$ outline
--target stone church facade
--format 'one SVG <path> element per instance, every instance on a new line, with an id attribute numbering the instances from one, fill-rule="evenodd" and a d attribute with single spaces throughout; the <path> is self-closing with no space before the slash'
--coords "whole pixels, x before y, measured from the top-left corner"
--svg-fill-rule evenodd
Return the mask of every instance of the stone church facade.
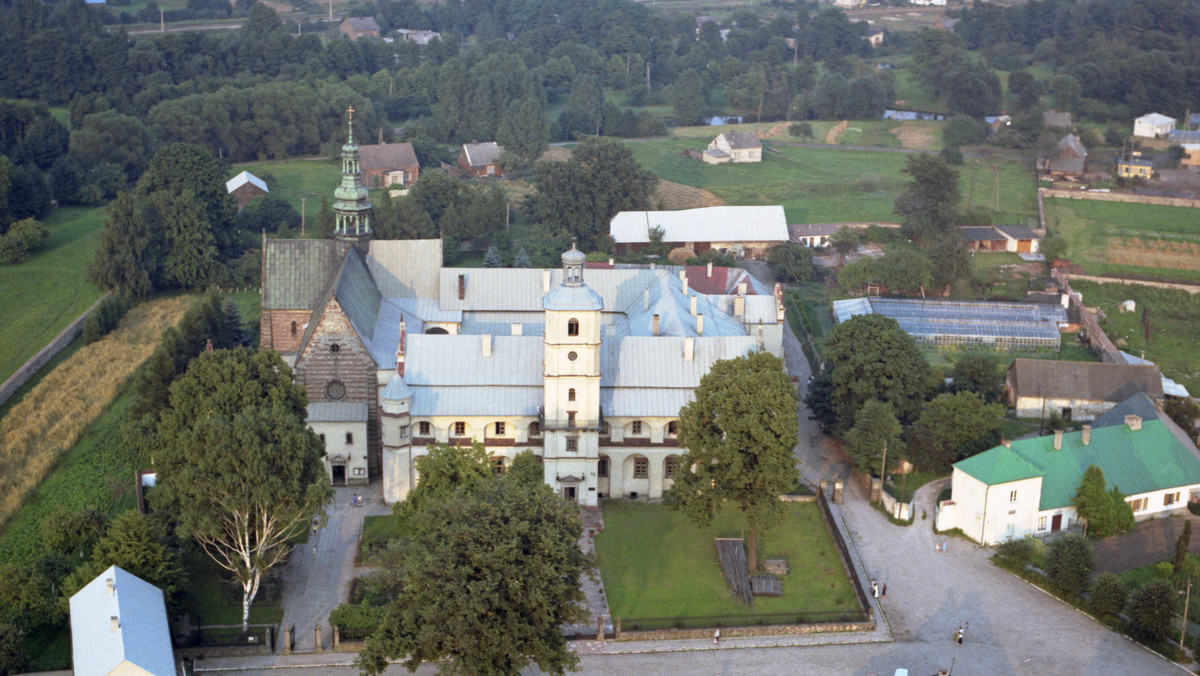
<path id="1" fill-rule="evenodd" d="M 675 439 L 678 413 L 713 362 L 762 349 L 782 356 L 783 309 L 780 289 L 767 289 L 738 269 L 590 265 L 575 247 L 563 254 L 561 270 L 442 268 L 441 240 L 372 241 L 370 207 L 358 170 L 358 150 L 352 129 L 342 153 L 343 178 L 335 193 L 336 232 L 333 240 L 267 240 L 264 246 L 261 347 L 279 351 L 309 393 L 309 424 L 325 441 L 327 469 L 335 486 L 381 480 L 388 503 L 403 500 L 418 480 L 415 462 L 432 443 L 460 445 L 481 441 L 499 472 L 521 451 L 531 450 L 543 461 L 546 481 L 565 499 L 591 506 L 604 497 L 657 498 L 670 486 L 682 452 Z"/>

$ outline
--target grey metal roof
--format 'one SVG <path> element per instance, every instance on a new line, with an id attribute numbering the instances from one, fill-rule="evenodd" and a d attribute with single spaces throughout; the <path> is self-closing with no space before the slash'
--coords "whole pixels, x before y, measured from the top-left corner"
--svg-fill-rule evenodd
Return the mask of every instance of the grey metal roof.
<path id="1" fill-rule="evenodd" d="M 1009 376 L 1019 396 L 1026 397 L 1066 398 L 1081 400 L 1120 402 L 1139 392 L 1143 392 L 1154 399 L 1162 398 L 1163 394 L 1160 370 L 1156 366 L 1089 362 L 1074 362 L 1043 360 L 1015 359 L 1009 370 Z"/>
<path id="2" fill-rule="evenodd" d="M 691 388 L 662 388 L 646 387 L 642 388 L 628 387 L 617 388 L 604 386 L 600 390 L 600 402 L 602 414 L 607 418 L 621 417 L 625 418 L 648 417 L 673 417 L 678 415 L 681 408 L 695 398 Z"/>
<path id="3" fill-rule="evenodd" d="M 958 231 L 960 239 L 964 241 L 1002 241 L 1006 239 L 1002 233 L 993 226 L 959 226 Z"/>
<path id="4" fill-rule="evenodd" d="M 1058 324 L 1067 322 L 1066 310 L 1059 305 L 1047 305 L 1030 303 L 976 302 L 876 298 L 872 297 L 833 301 L 833 310 L 836 321 L 843 322 L 854 316 L 874 313 L 894 318 L 902 329 L 917 338 L 935 338 L 944 336 L 994 338 L 1028 338 L 1057 343 L 1059 339 Z"/>
<path id="5" fill-rule="evenodd" d="M 338 250 L 338 242 L 326 239 L 276 239 L 267 241 L 264 256 L 263 309 L 314 309 L 339 266 L 342 258 Z"/>
<path id="6" fill-rule="evenodd" d="M 586 285 L 570 286 L 560 284 L 554 287 L 544 296 L 543 303 L 544 309 L 552 311 L 597 311 L 602 310 L 604 306 L 603 301 L 597 292 Z"/>
<path id="7" fill-rule="evenodd" d="M 381 399 L 386 400 L 399 400 L 412 397 L 414 394 L 414 390 L 408 386 L 404 379 L 396 373 L 389 381 L 381 393 Z"/>
<path id="8" fill-rule="evenodd" d="M 1095 419 L 1090 425 L 1095 428 L 1124 425 L 1126 415 L 1137 415 L 1144 420 L 1153 420 L 1160 419 L 1160 415 L 1154 402 L 1143 392 L 1139 392 Z"/>
<path id="9" fill-rule="evenodd" d="M 226 183 L 227 192 L 231 193 L 246 184 L 250 184 L 260 189 L 264 192 L 270 192 L 264 181 L 247 171 L 243 171 L 230 179 Z"/>
<path id="10" fill-rule="evenodd" d="M 383 296 L 391 298 L 436 298 L 438 294 L 439 276 L 442 266 L 442 239 L 423 240 L 372 240 L 369 246 L 367 263 Z"/>
<path id="11" fill-rule="evenodd" d="M 1003 225 L 996 226 L 999 231 L 1011 238 L 1016 239 L 1041 239 L 1041 236 L 1031 229 L 1025 226 L 1019 225 Z"/>
<path id="12" fill-rule="evenodd" d="M 1162 388 L 1165 395 L 1182 398 L 1186 398 L 1190 396 L 1189 392 L 1185 386 L 1163 375 L 1162 378 Z M 1153 362 L 1124 351 L 1119 351 L 1127 364 L 1150 365 L 1155 365 Z"/>
<path id="13" fill-rule="evenodd" d="M 1044 126 L 1049 127 L 1068 128 L 1072 127 L 1072 118 L 1070 112 L 1056 111 L 1044 111 L 1043 116 Z"/>
<path id="14" fill-rule="evenodd" d="M 496 163 L 504 149 L 495 142 L 488 142 L 484 143 L 463 144 L 462 149 L 465 153 L 468 164 L 473 167 L 478 167 Z"/>
<path id="15" fill-rule="evenodd" d="M 419 167 L 418 159 L 410 142 L 399 143 L 364 145 L 359 146 L 360 158 L 360 166 L 363 171 L 380 170 Z"/>
<path id="16" fill-rule="evenodd" d="M 159 588 L 116 566 L 112 566 L 95 578 L 69 599 L 73 668 L 76 676 L 107 676 L 124 662 L 154 676 L 175 676 L 175 665 L 163 594 Z M 110 594 L 107 587 L 107 580 L 112 580 L 114 587 Z M 112 618 L 117 618 L 118 628 L 113 631 Z"/>
<path id="17" fill-rule="evenodd" d="M 344 311 L 353 324 L 365 344 L 370 343 L 375 333 L 376 323 L 382 298 L 360 252 L 355 248 L 350 248 L 340 274 L 337 287 L 334 295 Z"/>
<path id="18" fill-rule="evenodd" d="M 731 149 L 745 149 L 760 148 L 762 144 L 760 140 L 754 132 L 726 132 L 718 136 L 723 136 Z"/>
<path id="19" fill-rule="evenodd" d="M 368 418 L 368 408 L 366 402 L 356 402 L 340 401 L 338 402 L 319 402 L 309 403 L 307 407 L 307 422 L 366 422 Z"/>
<path id="20" fill-rule="evenodd" d="M 532 335 L 541 336 L 544 330 L 545 314 L 541 312 L 470 312 L 462 314 L 462 321 L 459 332 L 463 334 L 473 334 L 512 335 L 512 325 L 518 323 L 521 327 L 521 335 Z M 612 313 L 607 313 L 603 316 L 605 320 L 619 316 Z"/>
<path id="21" fill-rule="evenodd" d="M 621 211 L 610 222 L 610 234 L 617 243 L 649 243 L 649 228 L 660 227 L 664 230 L 663 242 L 788 242 L 790 237 L 783 207 L 778 205 L 764 206 L 715 206 L 673 211 Z"/>
<path id="22" fill-rule="evenodd" d="M 410 412 L 412 416 L 420 417 L 450 415 L 473 416 L 536 416 L 544 400 L 544 390 L 540 383 L 536 386 L 459 386 L 415 387 Z"/>
<path id="23" fill-rule="evenodd" d="M 798 242 L 798 237 L 825 236 L 830 236 L 839 230 L 845 224 L 833 223 L 823 223 L 819 224 L 790 224 L 788 227 L 792 242 Z"/>
<path id="24" fill-rule="evenodd" d="M 380 29 L 374 17 L 367 17 L 348 17 L 344 20 L 355 30 L 362 31 L 368 31 L 372 30 L 378 32 Z"/>
<path id="25" fill-rule="evenodd" d="M 733 358 L 756 351 L 756 339 L 748 336 L 691 338 L 694 342 L 692 361 L 684 360 L 684 342 L 689 338 L 633 336 L 604 342 L 601 347 L 601 387 L 694 388 L 717 360 Z"/>
<path id="26" fill-rule="evenodd" d="M 526 386 L 542 388 L 543 384 L 542 372 L 543 344 L 541 336 L 491 336 L 491 357 L 482 357 L 483 335 L 410 335 L 407 340 L 405 380 L 411 387 L 430 386 Z"/>

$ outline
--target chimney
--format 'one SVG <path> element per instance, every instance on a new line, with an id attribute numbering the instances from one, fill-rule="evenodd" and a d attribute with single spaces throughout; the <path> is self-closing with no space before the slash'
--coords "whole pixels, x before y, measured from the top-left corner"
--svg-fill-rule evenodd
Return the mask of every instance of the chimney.
<path id="1" fill-rule="evenodd" d="M 548 293 L 551 288 L 551 271 L 547 269 L 543 271 L 543 293 Z"/>
<path id="2" fill-rule="evenodd" d="M 112 634 L 116 632 L 120 629 L 119 617 L 117 616 L 110 616 L 111 630 Z"/>
<path id="3" fill-rule="evenodd" d="M 1060 293 L 1060 301 L 1061 305 L 1064 309 L 1069 308 L 1070 300 L 1070 296 L 1066 293 Z"/>
<path id="4" fill-rule="evenodd" d="M 1142 424 L 1142 418 L 1135 414 L 1130 414 L 1125 417 L 1125 423 L 1131 431 L 1137 431 L 1141 430 Z"/>
<path id="5" fill-rule="evenodd" d="M 683 352 L 683 356 L 684 360 L 689 362 L 693 361 L 694 353 L 694 340 L 691 336 L 684 339 Z"/>
<path id="6" fill-rule="evenodd" d="M 696 325 L 696 329 L 697 335 L 702 336 L 704 327 L 704 315 L 701 313 L 697 315 Z"/>
<path id="7" fill-rule="evenodd" d="M 745 296 L 739 295 L 734 298 L 734 315 L 738 317 L 743 317 L 745 314 L 745 304 L 746 300 Z"/>
<path id="8" fill-rule="evenodd" d="M 515 336 L 519 336 L 523 335 L 523 324 L 515 322 L 511 324 L 511 335 Z"/>
<path id="9" fill-rule="evenodd" d="M 396 352 L 397 366 L 397 373 L 402 377 L 404 376 L 405 368 L 406 340 L 406 324 L 402 319 L 399 326 L 399 338 Z"/>
<path id="10" fill-rule="evenodd" d="M 652 335 L 657 336 L 659 335 L 660 327 L 660 314 L 654 314 L 652 318 Z"/>
<path id="11" fill-rule="evenodd" d="M 465 274 L 458 274 L 458 300 L 465 300 Z"/>
<path id="12" fill-rule="evenodd" d="M 106 578 L 106 590 L 108 595 L 113 595 L 115 591 L 115 584 L 113 578 Z"/>
<path id="13" fill-rule="evenodd" d="M 643 310 L 648 311 L 650 304 L 650 292 L 648 288 L 644 290 L 643 299 Z"/>
<path id="14" fill-rule="evenodd" d="M 682 291 L 685 296 L 689 294 L 689 285 L 687 276 L 685 270 L 680 270 L 679 274 L 679 278 L 682 286 Z"/>
<path id="15" fill-rule="evenodd" d="M 697 296 L 690 296 L 690 313 L 693 317 L 697 315 Z"/>
<path id="16" fill-rule="evenodd" d="M 707 277 L 710 278 L 712 277 L 713 268 L 713 264 L 711 260 L 707 264 Z"/>
<path id="17" fill-rule="evenodd" d="M 492 352 L 492 337 L 489 333 L 482 335 L 482 357 L 490 357 Z"/>
<path id="18" fill-rule="evenodd" d="M 1062 446 L 1063 434 L 1063 430 L 1054 430 L 1054 450 L 1061 450 Z"/>
<path id="19" fill-rule="evenodd" d="M 745 281 L 740 281 L 737 285 L 737 294 L 743 296 L 747 293 L 748 283 Z"/>
<path id="20" fill-rule="evenodd" d="M 1088 446 L 1090 442 L 1091 426 L 1086 424 L 1082 426 L 1081 441 L 1084 446 Z"/>

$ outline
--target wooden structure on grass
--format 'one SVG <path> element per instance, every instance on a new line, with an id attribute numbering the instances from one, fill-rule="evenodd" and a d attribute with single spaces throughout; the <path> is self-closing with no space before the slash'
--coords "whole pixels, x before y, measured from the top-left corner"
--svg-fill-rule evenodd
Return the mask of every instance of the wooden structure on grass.
<path id="1" fill-rule="evenodd" d="M 753 606 L 752 591 L 743 538 L 714 538 L 718 556 L 726 582 L 731 594 L 748 607 Z"/>

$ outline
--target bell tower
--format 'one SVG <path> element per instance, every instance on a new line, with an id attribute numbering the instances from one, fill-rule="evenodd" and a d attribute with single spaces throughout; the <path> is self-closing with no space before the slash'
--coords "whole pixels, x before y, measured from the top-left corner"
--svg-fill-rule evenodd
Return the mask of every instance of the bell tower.
<path id="1" fill-rule="evenodd" d="M 342 148 L 342 179 L 335 191 L 335 239 L 348 244 L 362 248 L 364 253 L 371 236 L 370 220 L 372 208 L 368 198 L 368 192 L 361 181 L 359 146 L 355 143 L 353 135 L 353 116 L 354 110 L 352 106 L 348 110 L 348 140 Z"/>
<path id="2" fill-rule="evenodd" d="M 563 275 L 561 283 L 545 296 L 544 365 L 544 402 L 539 416 L 544 438 L 543 460 L 546 481 L 566 500 L 589 506 L 597 505 L 597 481 L 599 434 L 603 426 L 600 408 L 600 328 L 603 303 L 599 295 L 583 282 L 585 256 L 573 244 L 571 249 L 562 255 Z"/>

